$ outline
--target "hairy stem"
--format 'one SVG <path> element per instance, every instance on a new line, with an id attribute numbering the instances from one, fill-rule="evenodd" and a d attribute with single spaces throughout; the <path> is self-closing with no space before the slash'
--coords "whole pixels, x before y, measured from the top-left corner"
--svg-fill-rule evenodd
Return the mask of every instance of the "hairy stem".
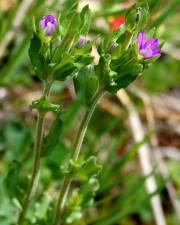
<path id="1" fill-rule="evenodd" d="M 24 200 L 22 204 L 22 210 L 19 215 L 18 222 L 17 224 L 19 225 L 23 224 L 27 210 L 31 201 L 32 196 L 33 192 L 37 189 L 39 174 L 41 157 L 41 153 L 43 141 L 44 129 L 45 113 L 38 112 L 38 116 L 36 128 L 36 133 L 34 145 L 34 162 L 31 180 L 30 180 L 26 194 Z M 50 91 L 52 83 L 46 82 L 45 85 L 44 89 L 43 96 L 49 96 Z"/>
<path id="2" fill-rule="evenodd" d="M 88 109 L 87 110 L 82 121 L 76 138 L 73 149 L 71 155 L 70 160 L 71 158 L 74 162 L 75 161 L 78 159 L 81 149 L 82 145 L 87 129 L 88 125 L 96 107 L 99 101 L 103 95 L 104 93 L 104 91 L 100 90 L 92 100 L 90 108 Z M 61 190 L 60 191 L 56 208 L 54 221 L 53 225 L 61 225 L 62 221 L 61 220 L 62 214 L 66 200 L 70 187 L 71 183 L 71 179 L 69 176 L 65 176 L 62 182 Z M 69 172 L 71 169 L 71 165 L 69 160 L 68 169 Z"/>

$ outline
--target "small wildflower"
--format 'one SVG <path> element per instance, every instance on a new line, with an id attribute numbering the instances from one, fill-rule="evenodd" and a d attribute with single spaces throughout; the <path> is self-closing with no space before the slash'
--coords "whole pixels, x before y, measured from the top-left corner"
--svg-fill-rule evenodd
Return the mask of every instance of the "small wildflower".
<path id="1" fill-rule="evenodd" d="M 115 18 L 113 20 L 111 26 L 111 30 L 115 30 L 119 28 L 121 25 L 125 23 L 125 17 L 123 16 L 119 16 L 121 17 Z"/>
<path id="2" fill-rule="evenodd" d="M 146 34 L 144 32 L 140 32 L 138 36 L 138 41 L 137 39 L 138 45 L 139 54 L 143 56 L 145 58 L 152 58 L 158 56 L 162 55 L 161 54 L 160 50 L 158 50 L 158 39 L 156 38 L 152 38 L 148 40 L 146 40 Z"/>
<path id="3" fill-rule="evenodd" d="M 44 33 L 46 36 L 50 36 L 55 32 L 58 25 L 58 23 L 56 19 L 53 15 L 46 15 L 48 16 L 43 16 L 41 20 L 39 22 L 39 28 L 42 28 L 44 32 Z"/>

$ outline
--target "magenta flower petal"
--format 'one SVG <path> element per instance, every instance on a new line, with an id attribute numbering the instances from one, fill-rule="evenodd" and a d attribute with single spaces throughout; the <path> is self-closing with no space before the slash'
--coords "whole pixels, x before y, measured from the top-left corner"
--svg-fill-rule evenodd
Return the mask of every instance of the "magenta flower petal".
<path id="1" fill-rule="evenodd" d="M 160 56 L 161 53 L 159 49 L 158 51 L 158 39 L 154 38 L 152 38 L 146 41 L 146 34 L 144 32 L 140 32 L 138 36 L 137 42 L 139 51 L 139 54 L 143 56 L 145 58 L 152 58 L 158 56 Z"/>
<path id="2" fill-rule="evenodd" d="M 153 52 L 153 57 L 156 57 L 161 55 L 161 54 L 160 50 L 157 50 Z"/>
<path id="3" fill-rule="evenodd" d="M 150 48 L 148 49 L 141 49 L 139 53 L 145 58 L 149 58 L 153 57 L 153 52 Z"/>
<path id="4" fill-rule="evenodd" d="M 155 42 L 156 44 L 156 40 L 158 39 L 152 38 L 148 40 L 147 40 L 144 45 L 143 47 L 146 48 L 151 48 L 152 44 L 153 46 Z"/>
<path id="5" fill-rule="evenodd" d="M 155 39 L 151 46 L 151 48 L 153 51 L 157 50 L 158 46 L 158 39 Z"/>
<path id="6" fill-rule="evenodd" d="M 146 34 L 144 32 L 140 32 L 138 36 L 138 45 L 139 49 L 141 49 L 145 43 L 146 38 Z"/>

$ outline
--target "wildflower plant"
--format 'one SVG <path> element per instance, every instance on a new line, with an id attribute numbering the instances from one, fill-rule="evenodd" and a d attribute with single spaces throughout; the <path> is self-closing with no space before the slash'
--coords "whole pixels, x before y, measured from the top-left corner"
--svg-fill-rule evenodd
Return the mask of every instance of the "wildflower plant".
<path id="1" fill-rule="evenodd" d="M 83 142 L 89 122 L 99 101 L 106 92 L 114 94 L 121 88 L 125 88 L 141 75 L 142 75 L 146 67 L 160 56 L 160 51 L 158 48 L 158 40 L 152 37 L 147 41 L 145 31 L 149 18 L 149 8 L 146 2 L 142 1 L 133 5 L 127 12 L 125 16 L 125 23 L 105 36 L 96 38 L 92 41 L 88 37 L 89 30 L 91 25 L 91 13 L 89 7 L 85 6 L 80 13 L 76 11 L 76 3 L 60 14 L 60 16 L 46 15 L 38 22 L 34 20 L 33 25 L 34 31 L 29 50 L 29 54 L 33 68 L 37 75 L 44 85 L 44 91 L 42 97 L 32 103 L 32 109 L 36 109 L 38 113 L 37 127 L 35 139 L 34 150 L 35 155 L 32 176 L 24 198 L 21 202 L 21 210 L 18 221 L 18 225 L 24 224 L 27 210 L 30 204 L 33 192 L 38 188 L 38 179 L 40 171 L 41 159 L 42 155 L 53 148 L 57 141 L 63 125 L 61 120 L 62 106 L 53 104 L 50 100 L 51 88 L 52 84 L 56 81 L 64 82 L 68 78 L 73 80 L 75 91 L 83 106 L 85 106 L 85 112 L 80 125 L 67 165 L 61 167 L 64 176 L 59 189 L 56 203 L 53 206 L 53 213 L 50 224 L 58 225 L 68 223 L 72 223 L 81 217 L 83 213 L 83 209 L 92 205 L 94 196 L 99 187 L 98 176 L 102 169 L 94 155 L 86 159 L 81 152 Z M 51 111 L 55 114 L 55 118 L 50 129 L 48 134 L 44 136 L 44 125 L 46 113 Z M 95 64 L 91 54 L 92 46 L 96 46 L 99 56 L 99 61 Z M 71 184 L 74 180 L 79 181 L 81 185 L 70 193 Z"/>

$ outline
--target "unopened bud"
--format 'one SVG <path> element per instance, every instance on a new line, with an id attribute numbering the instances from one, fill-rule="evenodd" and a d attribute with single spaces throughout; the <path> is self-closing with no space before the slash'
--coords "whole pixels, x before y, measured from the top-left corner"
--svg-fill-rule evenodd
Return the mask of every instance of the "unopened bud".
<path id="1" fill-rule="evenodd" d="M 77 47 L 79 49 L 84 47 L 89 41 L 86 37 L 82 36 L 81 36 L 76 45 L 76 49 Z"/>
<path id="2" fill-rule="evenodd" d="M 116 42 L 112 42 L 109 46 L 108 48 L 108 52 L 111 53 L 118 47 L 118 44 Z"/>
<path id="3" fill-rule="evenodd" d="M 42 28 L 45 35 L 46 36 L 50 36 L 56 31 L 58 24 L 57 20 L 56 19 L 53 15 L 46 15 L 48 16 L 43 16 L 41 20 L 39 22 L 39 28 Z"/>

